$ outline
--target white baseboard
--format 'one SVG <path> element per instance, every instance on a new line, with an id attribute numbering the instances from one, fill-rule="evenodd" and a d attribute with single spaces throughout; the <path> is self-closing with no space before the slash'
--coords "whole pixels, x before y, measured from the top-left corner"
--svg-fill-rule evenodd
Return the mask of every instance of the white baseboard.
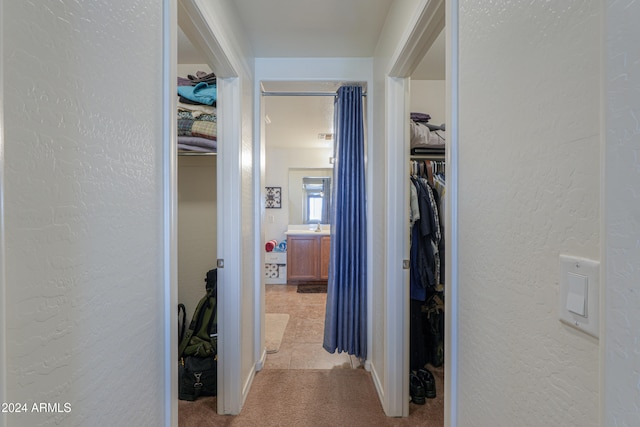
<path id="1" fill-rule="evenodd" d="M 377 393 L 381 404 L 384 409 L 384 391 L 378 374 L 374 366 L 368 359 L 365 363 L 365 369 L 370 372 Z"/>
<path id="2" fill-rule="evenodd" d="M 266 349 L 267 348 L 263 349 L 261 358 L 255 363 L 250 375 L 248 377 L 243 387 L 242 394 L 242 403 L 241 408 L 243 407 L 252 385 L 252 383 L 255 377 L 256 373 L 263 369 L 266 358 L 267 352 L 266 354 Z"/>
<path id="3" fill-rule="evenodd" d="M 266 349 L 267 348 L 263 349 L 260 360 L 256 363 L 255 370 L 257 372 L 262 370 L 266 361 L 267 351 L 266 353 Z"/>

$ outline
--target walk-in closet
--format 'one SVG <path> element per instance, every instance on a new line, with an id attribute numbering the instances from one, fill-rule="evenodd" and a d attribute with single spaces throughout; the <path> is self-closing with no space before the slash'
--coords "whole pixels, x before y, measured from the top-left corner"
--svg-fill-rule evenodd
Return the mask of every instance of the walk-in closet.
<path id="1" fill-rule="evenodd" d="M 410 260 L 410 308 L 409 357 L 410 367 L 409 380 L 411 405 L 428 405 L 430 412 L 442 414 L 444 409 L 444 356 L 445 318 L 444 313 L 445 291 L 445 239 L 446 147 L 447 141 L 446 108 L 445 55 L 444 31 L 443 30 L 412 75 L 410 84 L 409 151 L 409 173 L 407 178 L 410 190 L 409 224 Z"/>
<path id="2" fill-rule="evenodd" d="M 177 115 L 178 143 L 178 301 L 185 305 L 187 325 L 199 300 L 205 295 L 205 278 L 207 271 L 216 268 L 217 241 L 216 188 L 217 143 L 216 126 L 216 106 L 188 100 L 178 94 L 179 101 Z M 197 80 L 199 76 L 211 75 L 211 69 L 206 64 L 178 64 L 178 79 Z M 212 86 L 216 83 L 206 83 Z"/>

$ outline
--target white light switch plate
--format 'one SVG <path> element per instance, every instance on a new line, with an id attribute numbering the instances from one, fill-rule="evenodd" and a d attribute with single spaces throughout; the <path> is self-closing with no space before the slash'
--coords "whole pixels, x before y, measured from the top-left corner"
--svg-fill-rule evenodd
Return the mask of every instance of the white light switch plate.
<path id="1" fill-rule="evenodd" d="M 597 338 L 599 334 L 599 261 L 565 255 L 560 255 L 560 294 L 559 317 L 562 322 Z"/>

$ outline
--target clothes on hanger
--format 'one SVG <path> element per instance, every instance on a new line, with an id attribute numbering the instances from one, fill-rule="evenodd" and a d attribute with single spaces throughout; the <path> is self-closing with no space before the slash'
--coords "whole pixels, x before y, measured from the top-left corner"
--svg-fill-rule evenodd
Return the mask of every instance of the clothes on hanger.
<path id="1" fill-rule="evenodd" d="M 412 160 L 410 167 L 411 172 L 410 183 L 410 231 L 411 235 L 410 266 L 410 369 L 420 369 L 428 363 L 440 367 L 444 361 L 444 251 L 443 204 L 446 187 L 444 161 Z"/>

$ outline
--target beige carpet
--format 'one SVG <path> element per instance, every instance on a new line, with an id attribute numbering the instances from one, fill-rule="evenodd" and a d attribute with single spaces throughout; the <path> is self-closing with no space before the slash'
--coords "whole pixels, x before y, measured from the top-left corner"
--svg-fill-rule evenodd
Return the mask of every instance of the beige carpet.
<path id="1" fill-rule="evenodd" d="M 221 426 L 244 427 L 333 427 L 338 426 L 361 427 L 443 427 L 443 401 L 442 370 L 434 371 L 438 386 L 438 398 L 428 399 L 425 405 L 410 404 L 410 415 L 406 418 L 390 418 L 385 416 L 370 375 L 363 369 L 307 370 L 274 370 L 261 370 L 257 373 L 240 415 L 234 416 L 217 415 L 216 410 L 216 397 L 201 398 L 194 402 L 179 401 L 179 427 L 198 427 Z"/>
<path id="2" fill-rule="evenodd" d="M 273 313 L 265 313 L 265 340 L 266 350 L 268 354 L 275 353 L 279 351 L 287 324 L 289 320 L 289 314 Z"/>

